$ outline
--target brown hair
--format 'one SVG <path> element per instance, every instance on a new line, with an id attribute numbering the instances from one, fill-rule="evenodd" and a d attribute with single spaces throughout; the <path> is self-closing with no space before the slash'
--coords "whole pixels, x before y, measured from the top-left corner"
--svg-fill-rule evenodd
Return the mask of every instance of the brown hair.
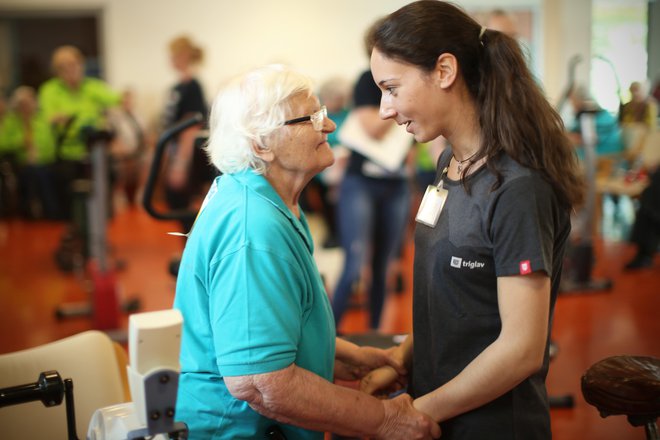
<path id="1" fill-rule="evenodd" d="M 197 64 L 202 62 L 204 54 L 202 49 L 195 44 L 193 42 L 188 36 L 182 35 L 171 40 L 169 44 L 169 48 L 171 53 L 177 53 L 186 52 L 190 55 L 190 59 L 193 63 Z"/>
<path id="2" fill-rule="evenodd" d="M 500 32 L 484 28 L 457 6 L 443 1 L 421 0 L 409 4 L 377 22 L 368 32 L 366 42 L 369 49 L 376 48 L 387 57 L 416 66 L 429 73 L 434 70 L 438 56 L 444 53 L 451 53 L 457 58 L 460 72 L 478 111 L 482 135 L 481 145 L 475 159 L 487 157 L 487 166 L 497 177 L 495 188 L 501 186 L 502 176 L 492 159 L 503 151 L 523 166 L 536 170 L 552 185 L 562 202 L 567 205 L 579 205 L 583 199 L 583 184 L 578 171 L 578 164 L 574 149 L 566 135 L 562 119 L 549 103 L 530 72 L 522 51 L 516 40 Z"/>

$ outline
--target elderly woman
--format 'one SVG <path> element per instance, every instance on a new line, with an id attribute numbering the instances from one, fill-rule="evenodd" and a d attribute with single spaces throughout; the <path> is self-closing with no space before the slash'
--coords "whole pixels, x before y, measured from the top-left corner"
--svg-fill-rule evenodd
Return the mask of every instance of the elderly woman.
<path id="1" fill-rule="evenodd" d="M 263 438 L 274 428 L 290 439 L 323 439 L 323 431 L 391 439 L 429 438 L 439 434 L 438 426 L 412 408 L 408 394 L 387 402 L 332 383 L 333 378 L 355 380 L 377 366 L 390 365 L 400 369 L 383 351 L 367 347 L 361 348 L 336 338 L 332 311 L 313 257 L 313 242 L 306 219 L 298 204 L 301 191 L 314 175 L 333 163 L 333 155 L 326 138 L 336 127 L 312 93 L 312 85 L 308 78 L 281 66 L 269 66 L 251 72 L 231 82 L 217 98 L 210 119 L 209 155 L 214 165 L 224 174 L 213 183 L 187 242 L 182 259 L 174 305 L 184 316 L 177 418 L 189 424 L 190 438 L 220 439 Z"/>

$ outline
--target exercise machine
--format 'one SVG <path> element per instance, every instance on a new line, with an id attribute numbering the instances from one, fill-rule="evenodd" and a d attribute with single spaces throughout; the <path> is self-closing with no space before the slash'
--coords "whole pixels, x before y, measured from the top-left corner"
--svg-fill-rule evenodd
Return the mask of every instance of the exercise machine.
<path id="1" fill-rule="evenodd" d="M 578 242 L 568 245 L 560 288 L 560 293 L 568 293 L 590 291 L 604 291 L 613 287 L 610 279 L 593 279 L 592 274 L 594 262 L 593 237 L 595 222 L 597 195 L 596 190 L 596 176 L 597 164 L 596 147 L 597 141 L 595 115 L 595 111 L 583 111 L 578 116 L 580 133 L 582 138 L 584 157 L 583 161 L 586 190 L 585 204 L 576 217 L 576 224 L 574 228 L 578 230 Z M 578 66 L 583 60 L 582 56 L 576 54 L 569 60 L 568 73 L 568 83 L 557 106 L 557 110 L 561 112 L 568 101 L 576 85 L 576 71 Z M 619 88 L 617 78 L 617 94 Z"/>
<path id="2" fill-rule="evenodd" d="M 186 424 L 175 420 L 176 397 L 178 388 L 180 340 L 183 320 L 179 311 L 174 309 L 130 315 L 129 320 L 129 364 L 127 368 L 132 401 L 98 409 L 90 419 L 87 440 L 187 439 L 188 430 Z M 59 406 L 64 400 L 66 407 L 68 440 L 79 440 L 76 430 L 73 385 L 72 379 L 62 379 L 58 371 L 47 371 L 40 374 L 37 382 L 0 389 L 0 408 L 39 400 L 47 407 Z"/>
<path id="3" fill-rule="evenodd" d="M 68 440 L 78 440 L 76 432 L 73 390 L 73 383 L 71 379 L 62 379 L 60 375 L 57 371 L 52 370 L 40 373 L 37 381 L 33 383 L 24 384 L 3 389 L 0 389 L 0 408 L 7 406 L 21 404 L 36 401 L 41 401 L 45 407 L 51 407 L 60 405 L 64 399 L 66 408 Z"/>
<path id="4" fill-rule="evenodd" d="M 85 132 L 91 163 L 91 179 L 81 193 L 85 194 L 86 210 L 78 204 L 75 226 L 76 232 L 88 253 L 87 257 L 78 255 L 79 260 L 86 260 L 86 274 L 90 281 L 90 301 L 60 305 L 54 312 L 57 319 L 86 316 L 92 318 L 95 329 L 111 332 L 118 329 L 120 312 L 134 312 L 140 308 L 139 300 L 132 299 L 123 304 L 119 303 L 114 266 L 110 263 L 108 255 L 107 232 L 109 209 L 108 159 L 107 157 L 108 145 L 113 136 L 110 131 L 90 129 Z M 78 185 L 83 185 L 79 180 Z"/>
<path id="5" fill-rule="evenodd" d="M 186 424 L 175 421 L 175 410 L 178 387 L 180 346 L 183 318 L 178 310 L 171 309 L 160 311 L 136 314 L 129 316 L 129 357 L 130 363 L 127 367 L 130 391 L 133 401 L 110 406 L 97 410 L 92 417 L 87 435 L 87 440 L 146 439 L 186 439 L 188 431 Z"/>
<path id="6" fill-rule="evenodd" d="M 204 119 L 202 114 L 198 113 L 188 118 L 173 126 L 164 132 L 159 139 L 156 145 L 152 162 L 145 186 L 143 197 L 143 205 L 148 214 L 157 220 L 168 221 L 178 221 L 184 223 L 192 223 L 196 217 L 197 212 L 189 210 L 173 210 L 167 211 L 158 209 L 154 204 L 153 198 L 162 165 L 165 150 L 171 140 L 175 138 L 178 134 L 190 127 L 202 123 Z M 180 262 L 180 258 L 175 258 L 169 264 L 168 272 L 175 277 L 177 276 Z M 195 139 L 194 149 L 200 148 L 206 142 L 206 138 L 203 133 Z M 174 235 L 180 235 L 186 237 L 189 231 L 177 233 L 171 233 Z"/>
<path id="7" fill-rule="evenodd" d="M 162 134 L 157 143 L 155 149 L 153 159 L 145 186 L 143 198 L 143 205 L 146 211 L 154 218 L 160 220 L 175 220 L 179 221 L 186 220 L 194 220 L 196 213 L 188 210 L 172 211 L 166 211 L 160 210 L 154 205 L 153 200 L 155 190 L 163 160 L 165 150 L 170 141 L 187 128 L 202 123 L 204 119 L 201 113 L 197 113 L 191 117 L 171 127 Z M 194 147 L 198 148 L 198 142 L 196 142 Z"/>
<path id="8" fill-rule="evenodd" d="M 584 153 L 584 158 L 583 162 L 585 175 L 586 191 L 585 203 L 576 219 L 578 242 L 569 247 L 566 263 L 560 289 L 562 293 L 568 293 L 580 291 L 604 291 L 612 288 L 612 281 L 608 279 L 596 279 L 591 276 L 594 263 L 593 237 L 595 225 L 597 194 L 596 185 L 596 170 L 597 166 L 596 147 L 597 140 L 595 124 L 595 112 L 585 111 L 579 115 L 580 130 Z"/>

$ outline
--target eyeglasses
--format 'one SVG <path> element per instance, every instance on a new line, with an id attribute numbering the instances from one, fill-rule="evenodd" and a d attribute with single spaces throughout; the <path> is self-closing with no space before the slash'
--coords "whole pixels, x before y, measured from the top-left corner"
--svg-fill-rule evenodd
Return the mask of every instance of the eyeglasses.
<path id="1" fill-rule="evenodd" d="M 322 131 L 324 125 L 324 121 L 327 117 L 327 110 L 326 106 L 322 106 L 320 110 L 310 115 L 297 118 L 285 121 L 283 125 L 288 125 L 311 121 L 313 126 L 314 130 L 318 131 Z"/>

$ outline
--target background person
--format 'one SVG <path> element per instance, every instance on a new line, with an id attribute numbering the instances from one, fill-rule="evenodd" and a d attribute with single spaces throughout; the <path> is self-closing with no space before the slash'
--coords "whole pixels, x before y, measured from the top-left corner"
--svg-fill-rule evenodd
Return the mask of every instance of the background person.
<path id="1" fill-rule="evenodd" d="M 313 176 L 333 163 L 334 158 L 326 137 L 336 128 L 312 92 L 312 84 L 308 78 L 281 66 L 269 66 L 251 72 L 231 82 L 217 98 L 210 120 L 209 157 L 223 175 L 214 181 L 185 246 L 173 307 L 181 310 L 184 318 L 177 417 L 188 424 L 192 438 L 263 438 L 266 431 L 275 424 L 290 439 L 323 439 L 323 431 L 390 439 L 430 438 L 439 436 L 438 426 L 412 408 L 410 396 L 404 395 L 390 401 L 381 401 L 361 392 L 331 384 L 333 379 L 356 380 L 375 367 L 393 363 L 383 350 L 358 346 L 336 338 L 329 301 L 313 257 L 313 240 L 299 201 L 300 193 Z"/>
<path id="2" fill-rule="evenodd" d="M 584 142 L 580 120 L 582 114 L 587 113 L 593 114 L 594 124 L 596 139 L 595 144 L 596 154 L 600 162 L 605 162 L 609 159 L 621 153 L 624 147 L 619 124 L 616 118 L 596 102 L 588 90 L 586 86 L 578 85 L 570 91 L 569 99 L 575 116 L 572 124 L 569 128 L 569 136 L 576 147 L 581 148 Z M 578 155 L 583 156 L 579 149 Z M 600 167 L 605 166 L 601 163 Z"/>
<path id="3" fill-rule="evenodd" d="M 105 128 L 107 110 L 119 104 L 121 97 L 102 80 L 86 76 L 84 70 L 84 58 L 79 49 L 73 46 L 66 45 L 57 48 L 52 54 L 52 67 L 56 75 L 40 86 L 38 98 L 44 116 L 52 126 L 56 149 L 58 188 L 60 196 L 64 218 L 70 219 L 72 202 L 71 183 L 75 179 L 87 177 L 84 162 L 88 155 L 87 147 L 83 135 L 83 130 L 88 127 L 96 129 Z"/>
<path id="4" fill-rule="evenodd" d="M 109 122 L 115 134 L 111 144 L 112 168 L 114 175 L 114 190 L 115 196 L 119 196 L 119 200 L 124 200 L 131 207 L 135 206 L 137 202 L 136 196 L 141 183 L 144 165 L 144 157 L 150 140 L 143 121 L 136 113 L 134 106 L 134 91 L 127 89 L 122 92 L 121 105 L 113 109 L 109 115 Z"/>
<path id="5" fill-rule="evenodd" d="M 173 210 L 194 210 L 193 202 L 195 198 L 202 190 L 202 184 L 211 180 L 209 168 L 201 150 L 195 148 L 195 139 L 204 124 L 199 124 L 190 127 L 179 134 L 170 145 L 167 151 L 168 155 L 166 163 L 165 186 L 165 198 L 169 208 Z M 198 113 L 202 114 L 206 121 L 208 108 L 202 87 L 196 76 L 197 70 L 204 57 L 203 50 L 187 36 L 183 35 L 177 37 L 170 41 L 169 46 L 170 61 L 178 76 L 177 82 L 170 90 L 163 118 L 163 127 L 166 129 Z M 181 232 L 187 233 L 192 226 L 193 221 L 183 220 Z"/>
<path id="6" fill-rule="evenodd" d="M 371 65 L 375 80 L 382 90 L 381 116 L 406 126 L 420 143 L 445 135 L 451 147 L 441 154 L 436 182 L 442 188 L 429 192 L 428 205 L 418 213 L 423 221 L 417 224 L 415 239 L 413 334 L 397 352 L 412 371 L 409 391 L 415 398 L 414 406 L 440 421 L 444 439 L 472 439 L 551 438 L 546 382 L 549 332 L 562 269 L 562 260 L 570 230 L 570 209 L 583 198 L 577 163 L 558 114 L 551 107 L 531 75 L 517 41 L 503 33 L 483 28 L 462 10 L 447 2 L 417 1 L 387 16 L 370 34 Z"/>
<path id="7" fill-rule="evenodd" d="M 488 14 L 485 26 L 489 29 L 501 32 L 515 39 L 518 39 L 518 26 L 515 17 L 507 11 L 498 8 L 490 11 Z"/>
<path id="8" fill-rule="evenodd" d="M 328 142 L 333 150 L 336 162 L 313 179 L 318 181 L 322 205 L 321 209 L 327 228 L 327 234 L 323 242 L 323 247 L 328 248 L 338 247 L 339 243 L 336 210 L 339 196 L 339 187 L 343 177 L 349 152 L 340 142 L 337 135 L 348 115 L 352 94 L 352 83 L 341 77 L 334 77 L 324 82 L 319 89 L 319 98 L 322 105 L 326 106 L 329 118 L 336 124 L 337 129 L 328 135 Z"/>
<path id="9" fill-rule="evenodd" d="M 630 84 L 629 90 L 631 94 L 631 100 L 622 106 L 621 112 L 619 116 L 621 124 L 633 124 L 638 123 L 648 127 L 649 131 L 657 130 L 658 111 L 657 102 L 653 97 L 649 95 L 644 85 L 640 82 L 635 81 Z"/>
<path id="10" fill-rule="evenodd" d="M 22 215 L 32 219 L 55 219 L 60 217 L 53 168 L 55 160 L 55 147 L 50 125 L 39 110 L 35 90 L 28 86 L 20 86 L 13 92 L 10 103 L 11 111 L 6 119 L 3 135 L 11 150 L 15 151 L 18 169 L 20 201 Z"/>
<path id="11" fill-rule="evenodd" d="M 654 256 L 658 252 L 658 248 L 660 244 L 660 167 L 656 167 L 649 175 L 649 186 L 641 193 L 639 206 L 637 210 L 629 241 L 636 246 L 636 251 L 635 255 L 625 266 L 625 270 L 631 270 L 649 268 L 653 267 Z"/>
<path id="12" fill-rule="evenodd" d="M 379 328 L 382 311 L 388 287 L 388 268 L 400 250 L 408 218 L 411 195 L 409 172 L 404 161 L 396 171 L 388 171 L 357 151 L 352 150 L 339 188 L 338 221 L 340 242 L 345 255 L 343 268 L 332 298 L 333 311 L 337 327 L 339 327 L 356 285 L 365 273 L 364 268 L 368 267 L 367 289 L 368 293 L 369 328 L 375 330 Z M 352 112 L 366 136 L 381 143 L 393 126 L 393 121 L 383 121 L 378 114 L 380 92 L 373 79 L 372 72 L 368 70 L 360 75 L 353 92 L 354 105 Z M 412 139 L 408 139 L 406 148 L 412 147 Z M 346 145 L 350 149 L 356 146 Z"/>

